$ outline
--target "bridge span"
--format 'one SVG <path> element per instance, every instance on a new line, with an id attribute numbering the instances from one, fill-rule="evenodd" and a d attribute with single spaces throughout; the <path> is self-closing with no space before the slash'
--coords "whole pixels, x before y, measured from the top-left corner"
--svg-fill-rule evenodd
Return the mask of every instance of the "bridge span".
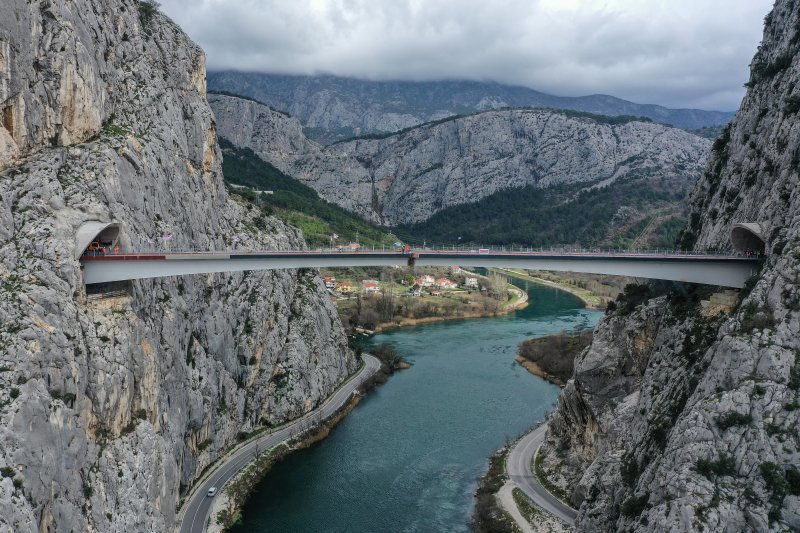
<path id="1" fill-rule="evenodd" d="M 83 255 L 81 259 L 85 284 L 89 284 L 184 275 L 272 269 L 328 268 L 360 266 L 442 266 L 499 267 L 615 275 L 705 284 L 735 288 L 741 288 L 747 279 L 757 272 L 760 260 L 753 257 L 688 253 L 648 253 L 585 251 L 576 252 L 475 250 L 467 251 L 416 249 L 409 251 L 345 251 L 327 250 L 305 251 L 292 250 L 281 251 L 161 253 L 133 253 L 102 255 Z"/>

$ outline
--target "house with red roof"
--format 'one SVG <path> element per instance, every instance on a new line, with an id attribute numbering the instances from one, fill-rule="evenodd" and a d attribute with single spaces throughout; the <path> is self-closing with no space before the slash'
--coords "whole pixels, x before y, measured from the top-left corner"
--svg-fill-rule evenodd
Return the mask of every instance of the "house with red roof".
<path id="1" fill-rule="evenodd" d="M 355 292 L 356 289 L 352 283 L 348 281 L 341 281 L 336 284 L 336 290 L 342 294 L 351 293 Z"/>
<path id="2" fill-rule="evenodd" d="M 449 290 L 457 288 L 457 283 L 447 278 L 438 278 L 435 282 L 435 286 L 441 289 L 449 289 Z"/>
<path id="3" fill-rule="evenodd" d="M 362 284 L 364 292 L 369 293 L 378 292 L 380 289 L 379 282 L 374 280 L 363 280 Z"/>

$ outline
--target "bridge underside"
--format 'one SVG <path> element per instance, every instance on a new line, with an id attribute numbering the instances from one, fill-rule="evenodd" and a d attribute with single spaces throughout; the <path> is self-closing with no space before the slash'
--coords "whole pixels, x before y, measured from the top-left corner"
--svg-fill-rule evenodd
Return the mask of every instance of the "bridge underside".
<path id="1" fill-rule="evenodd" d="M 490 255 L 430 253 L 420 252 L 415 259 L 415 266 L 461 266 L 515 268 L 614 275 L 705 284 L 735 288 L 741 288 L 747 279 L 757 271 L 758 261 L 687 256 L 657 257 L 606 256 L 600 257 L 574 255 L 553 256 L 517 255 Z M 337 253 L 323 254 L 298 253 L 294 254 L 244 254 L 232 255 L 206 254 L 175 254 L 149 259 L 144 256 L 121 258 L 102 258 L 84 261 L 84 282 L 88 284 L 127 280 L 185 275 L 256 270 L 373 266 L 386 267 L 408 265 L 409 256 L 402 254 Z"/>
<path id="2" fill-rule="evenodd" d="M 315 268 L 330 268 L 360 266 L 375 266 L 386 267 L 406 265 L 408 258 L 399 254 L 388 257 L 347 257 L 343 256 L 323 257 L 294 256 L 288 257 L 260 257 L 231 259 L 227 258 L 155 260 L 141 259 L 133 261 L 96 260 L 84 262 L 84 280 L 86 284 L 133 279 L 140 279 L 199 274 L 264 270 Z"/>
<path id="3" fill-rule="evenodd" d="M 689 264 L 673 261 L 642 260 L 638 259 L 591 260 L 553 259 L 486 260 L 478 259 L 468 264 L 475 267 L 495 267 L 600 274 L 695 283 L 736 288 L 742 288 L 746 280 L 756 272 L 750 264 L 732 263 L 707 263 L 693 262 Z M 449 266 L 450 263 L 437 259 L 427 259 L 416 263 L 420 265 L 441 266 Z"/>

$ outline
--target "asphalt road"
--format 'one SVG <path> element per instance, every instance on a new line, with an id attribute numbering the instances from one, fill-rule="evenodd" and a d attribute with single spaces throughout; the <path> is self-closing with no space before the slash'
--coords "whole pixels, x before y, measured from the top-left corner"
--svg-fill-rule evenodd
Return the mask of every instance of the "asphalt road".
<path id="1" fill-rule="evenodd" d="M 181 533 L 200 533 L 205 531 L 214 497 L 206 497 L 207 491 L 212 487 L 217 487 L 218 494 L 229 480 L 260 453 L 267 451 L 293 436 L 302 425 L 310 420 L 325 419 L 332 415 L 347 402 L 359 385 L 381 367 L 379 360 L 372 356 L 364 354 L 364 365 L 361 370 L 323 403 L 320 407 L 287 425 L 271 433 L 266 433 L 257 439 L 243 446 L 218 465 L 209 477 L 194 488 L 188 500 L 184 505 L 185 509 L 180 529 Z"/>
<path id="2" fill-rule="evenodd" d="M 531 470 L 534 456 L 544 439 L 547 429 L 547 424 L 544 424 L 522 438 L 510 451 L 507 460 L 507 471 L 510 479 L 538 506 L 555 517 L 574 527 L 577 511 L 564 504 L 556 498 L 541 485 L 535 475 Z"/>

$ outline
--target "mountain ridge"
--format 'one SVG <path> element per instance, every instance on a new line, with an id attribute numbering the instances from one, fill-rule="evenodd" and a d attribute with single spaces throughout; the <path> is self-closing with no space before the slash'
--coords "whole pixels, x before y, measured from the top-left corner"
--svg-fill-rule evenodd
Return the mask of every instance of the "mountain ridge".
<path id="1" fill-rule="evenodd" d="M 324 143 L 364 134 L 395 131 L 448 116 L 506 107 L 539 107 L 551 109 L 568 109 L 604 115 L 629 115 L 646 117 L 656 122 L 683 128 L 700 128 L 728 123 L 734 112 L 700 110 L 687 108 L 674 109 L 654 104 L 639 104 L 609 95 L 599 94 L 574 97 L 555 96 L 526 87 L 468 80 L 450 80 L 421 82 L 405 81 L 372 81 L 328 75 L 314 76 L 286 75 L 230 71 L 209 71 L 208 82 L 211 90 L 221 90 L 253 98 L 265 104 L 289 113 L 298 118 L 309 136 Z"/>

